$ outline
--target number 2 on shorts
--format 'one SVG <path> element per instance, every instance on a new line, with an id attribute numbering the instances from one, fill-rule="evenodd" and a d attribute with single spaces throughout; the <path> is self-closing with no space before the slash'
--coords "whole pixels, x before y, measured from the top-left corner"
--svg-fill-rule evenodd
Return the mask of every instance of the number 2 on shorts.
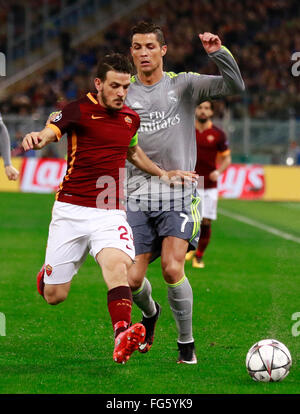
<path id="1" fill-rule="evenodd" d="M 129 238 L 125 237 L 128 236 L 128 231 L 126 227 L 124 226 L 119 226 L 118 229 L 119 231 L 123 231 L 120 235 L 120 239 L 123 240 L 129 241 Z"/>

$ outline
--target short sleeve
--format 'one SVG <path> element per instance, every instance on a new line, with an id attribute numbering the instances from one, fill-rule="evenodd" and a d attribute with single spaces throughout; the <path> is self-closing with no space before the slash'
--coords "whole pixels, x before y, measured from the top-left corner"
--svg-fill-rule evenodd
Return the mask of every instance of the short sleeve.
<path id="1" fill-rule="evenodd" d="M 223 155 L 226 155 L 230 153 L 229 144 L 228 140 L 224 132 L 222 131 L 220 135 L 220 138 L 217 146 L 218 148 L 218 152 Z"/>
<path id="2" fill-rule="evenodd" d="M 57 114 L 54 120 L 50 122 L 47 126 L 55 132 L 57 140 L 59 141 L 63 135 L 73 129 L 80 117 L 80 108 L 79 104 L 75 101 L 65 106 L 62 111 Z"/>

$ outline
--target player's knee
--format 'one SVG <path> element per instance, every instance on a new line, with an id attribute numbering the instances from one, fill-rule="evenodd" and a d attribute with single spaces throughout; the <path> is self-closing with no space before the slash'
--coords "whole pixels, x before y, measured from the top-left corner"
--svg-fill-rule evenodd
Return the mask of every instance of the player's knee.
<path id="1" fill-rule="evenodd" d="M 127 264 L 122 261 L 120 262 L 116 262 L 106 263 L 106 265 L 104 267 L 104 271 L 108 272 L 113 276 L 119 278 L 119 277 L 123 278 L 126 277 L 127 279 Z"/>
<path id="2" fill-rule="evenodd" d="M 111 251 L 107 251 L 100 256 L 100 258 L 97 254 L 97 260 L 102 269 L 103 270 L 112 274 L 127 274 L 128 270 L 132 264 L 132 259 L 126 254 L 120 251 L 115 250 Z"/>
<path id="3" fill-rule="evenodd" d="M 163 263 L 162 264 L 162 269 L 163 275 L 167 283 L 175 283 L 178 279 L 178 277 L 182 276 L 182 275 L 184 271 L 184 263 L 181 262 L 183 261 L 175 260 L 169 260 Z"/>
<path id="4" fill-rule="evenodd" d="M 51 305 L 56 305 L 62 302 L 66 299 L 68 294 L 67 292 L 56 287 L 57 286 L 53 287 L 46 286 L 45 289 L 44 293 L 44 297 L 47 303 Z"/>
<path id="5" fill-rule="evenodd" d="M 128 282 L 130 287 L 132 291 L 132 292 L 136 291 L 141 288 L 143 281 L 139 279 L 141 278 L 136 279 L 128 277 Z"/>
<path id="6" fill-rule="evenodd" d="M 54 297 L 50 297 L 45 295 L 45 299 L 48 304 L 51 305 L 57 305 L 65 300 L 60 298 Z"/>
<path id="7" fill-rule="evenodd" d="M 46 302 L 51 305 L 57 305 L 62 302 L 66 299 L 66 296 L 54 296 L 44 295 Z"/>
<path id="8" fill-rule="evenodd" d="M 129 285 L 132 291 L 134 291 L 138 290 L 142 286 L 144 278 L 146 274 L 146 273 L 145 269 L 141 267 L 136 264 L 133 264 L 133 265 L 128 272 L 128 274 L 127 276 Z"/>

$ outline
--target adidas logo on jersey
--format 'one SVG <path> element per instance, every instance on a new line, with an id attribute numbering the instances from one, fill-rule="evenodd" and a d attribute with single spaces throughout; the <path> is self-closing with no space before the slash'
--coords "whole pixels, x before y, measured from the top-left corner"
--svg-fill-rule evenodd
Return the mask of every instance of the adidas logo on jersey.
<path id="1" fill-rule="evenodd" d="M 134 105 L 131 105 L 131 108 L 134 109 L 143 109 L 143 106 L 137 101 L 132 104 Z"/>

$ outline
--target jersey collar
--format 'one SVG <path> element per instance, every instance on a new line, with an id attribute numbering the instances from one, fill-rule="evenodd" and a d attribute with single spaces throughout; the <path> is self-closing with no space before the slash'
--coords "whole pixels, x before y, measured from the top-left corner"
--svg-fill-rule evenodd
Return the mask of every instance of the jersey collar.
<path id="1" fill-rule="evenodd" d="M 95 104 L 99 105 L 99 103 L 97 99 L 95 98 L 91 92 L 88 92 L 86 96 Z"/>

